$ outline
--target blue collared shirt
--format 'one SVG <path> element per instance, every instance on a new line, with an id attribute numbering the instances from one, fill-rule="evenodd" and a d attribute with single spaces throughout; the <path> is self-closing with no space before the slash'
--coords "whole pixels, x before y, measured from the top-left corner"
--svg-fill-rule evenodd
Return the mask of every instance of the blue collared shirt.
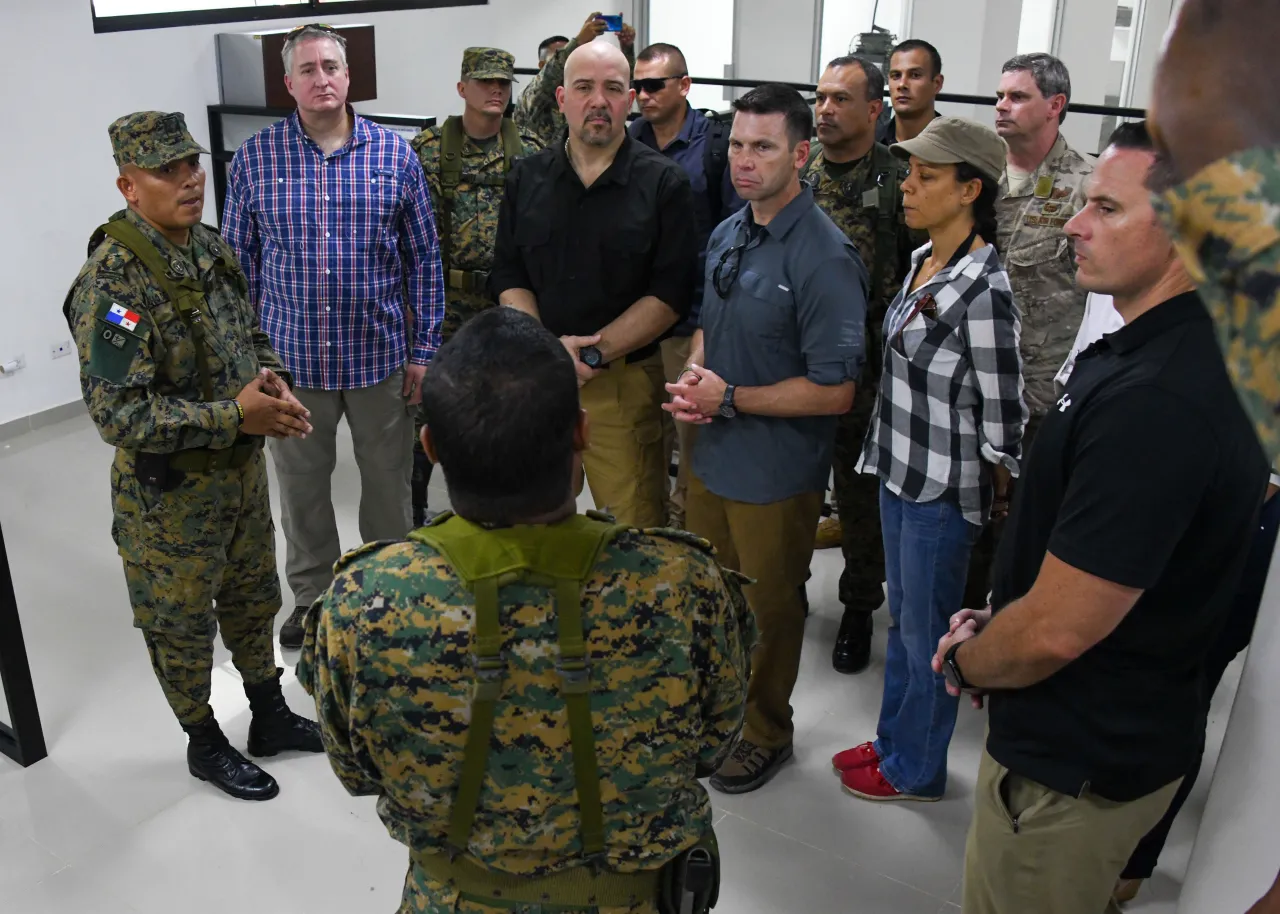
<path id="1" fill-rule="evenodd" d="M 439 246 L 427 184 L 418 159 L 406 139 L 353 113 L 353 135 L 344 147 L 328 155 L 306 134 L 296 113 L 251 137 L 237 152 L 230 167 L 221 231 L 241 262 L 263 327 L 298 387 L 329 390 L 359 389 L 379 384 L 407 362 L 426 364 L 440 344 L 440 326 L 444 312 L 444 289 Z"/>
<path id="2" fill-rule="evenodd" d="M 738 196 L 732 184 L 730 170 L 726 161 L 718 197 L 711 192 L 706 171 L 707 153 L 711 123 L 705 115 L 689 106 L 681 132 L 663 149 L 659 149 L 652 125 L 643 118 L 635 120 L 628 128 L 635 139 L 668 157 L 685 171 L 689 178 L 694 200 L 699 253 L 698 271 L 689 318 L 674 329 L 673 336 L 689 336 L 697 329 L 703 294 L 703 276 L 707 244 L 714 229 L 722 222 L 743 208 L 744 203 Z"/>

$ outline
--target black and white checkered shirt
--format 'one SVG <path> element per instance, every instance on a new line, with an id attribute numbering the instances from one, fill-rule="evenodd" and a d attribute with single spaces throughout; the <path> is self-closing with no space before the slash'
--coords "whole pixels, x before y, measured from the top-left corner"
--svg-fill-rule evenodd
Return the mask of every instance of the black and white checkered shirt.
<path id="1" fill-rule="evenodd" d="M 928 243 L 913 254 L 911 272 L 888 311 L 883 327 L 885 360 L 878 396 L 858 467 L 860 472 L 878 475 L 892 492 L 917 503 L 954 496 L 968 522 L 981 526 L 988 519 L 993 498 L 990 464 L 1001 463 L 1017 476 L 1021 440 L 1028 413 L 1023 396 L 1022 364 L 1019 349 L 1021 318 L 1012 296 L 1009 280 L 994 247 L 988 245 L 960 259 L 911 293 L 910 284 L 932 247 Z"/>

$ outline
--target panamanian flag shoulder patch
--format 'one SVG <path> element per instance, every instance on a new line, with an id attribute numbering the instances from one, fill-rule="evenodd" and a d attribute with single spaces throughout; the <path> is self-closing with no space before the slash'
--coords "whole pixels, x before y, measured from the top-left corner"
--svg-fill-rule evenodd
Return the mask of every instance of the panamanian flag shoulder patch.
<path id="1" fill-rule="evenodd" d="M 119 326 L 128 331 L 135 331 L 141 319 L 140 315 L 118 304 L 113 303 L 103 317 L 109 323 Z"/>

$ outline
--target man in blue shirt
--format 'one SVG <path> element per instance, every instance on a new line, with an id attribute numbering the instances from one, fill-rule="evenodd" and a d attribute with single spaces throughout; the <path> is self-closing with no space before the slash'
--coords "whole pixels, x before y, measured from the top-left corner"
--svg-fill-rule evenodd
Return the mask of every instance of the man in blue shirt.
<path id="1" fill-rule="evenodd" d="M 707 251 L 705 289 L 699 330 L 693 336 L 690 364 L 668 388 L 674 399 L 664 407 L 679 421 L 702 426 L 694 446 L 686 510 L 689 530 L 712 541 L 724 563 L 754 579 L 745 592 L 758 624 L 761 640 L 754 653 L 743 738 L 711 779 L 711 786 L 724 793 L 744 793 L 764 785 L 792 755 L 793 722 L 790 698 L 797 676 L 803 640 L 804 606 L 798 591 L 807 576 L 819 514 L 833 455 L 837 417 L 850 409 L 864 358 L 867 273 L 852 243 L 818 207 L 811 191 L 798 177 L 809 157 L 814 115 L 798 92 L 780 84 L 765 84 L 736 101 L 729 157 L 735 189 L 750 204 L 713 231 Z"/>
<path id="2" fill-rule="evenodd" d="M 636 57 L 633 85 L 642 114 L 629 128 L 633 138 L 670 158 L 688 174 L 694 198 L 699 254 L 699 266 L 689 318 L 677 325 L 661 345 L 666 382 L 674 382 L 689 362 L 691 338 L 698 325 L 703 290 L 705 250 L 714 228 L 745 205 L 734 189 L 728 167 L 729 125 L 712 121 L 690 105 L 687 99 L 692 86 L 685 57 L 676 45 L 659 43 L 647 47 Z M 673 527 L 682 527 L 691 451 L 695 425 L 664 422 L 666 465 L 678 445 L 680 464 L 676 486 L 668 504 L 669 520 Z"/>

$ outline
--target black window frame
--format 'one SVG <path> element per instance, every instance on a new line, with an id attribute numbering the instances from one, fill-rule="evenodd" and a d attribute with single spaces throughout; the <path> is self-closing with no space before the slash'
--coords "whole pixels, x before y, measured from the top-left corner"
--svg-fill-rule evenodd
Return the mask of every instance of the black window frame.
<path id="1" fill-rule="evenodd" d="M 327 3 L 320 0 L 308 0 L 304 3 L 275 4 L 267 6 L 257 6 L 99 17 L 91 0 L 90 2 L 94 34 L 203 25 L 306 18 L 314 20 L 319 16 L 363 15 L 382 12 L 487 5 L 489 0 L 355 0 L 339 3 Z"/>

